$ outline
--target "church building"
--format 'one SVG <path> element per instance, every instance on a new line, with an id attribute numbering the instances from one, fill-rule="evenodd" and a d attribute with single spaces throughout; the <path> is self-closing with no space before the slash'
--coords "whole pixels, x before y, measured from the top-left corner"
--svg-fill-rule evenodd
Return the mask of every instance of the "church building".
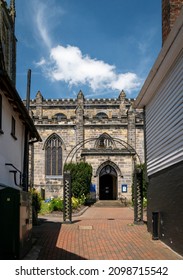
<path id="1" fill-rule="evenodd" d="M 39 90 L 34 100 L 30 100 L 30 109 L 34 123 L 42 139 L 42 142 L 36 143 L 32 149 L 32 155 L 30 165 L 30 169 L 32 181 L 31 184 L 48 198 L 62 196 L 63 192 L 63 168 L 65 163 L 85 161 L 91 165 L 93 171 L 91 189 L 91 195 L 94 199 L 105 200 L 117 200 L 123 197 L 130 201 L 131 200 L 134 164 L 139 164 L 144 162 L 144 144 L 143 121 L 143 110 L 134 110 L 133 105 L 134 99 L 127 99 L 124 90 L 120 93 L 118 98 L 114 99 L 86 99 L 82 91 L 79 92 L 76 99 L 45 99 Z"/>

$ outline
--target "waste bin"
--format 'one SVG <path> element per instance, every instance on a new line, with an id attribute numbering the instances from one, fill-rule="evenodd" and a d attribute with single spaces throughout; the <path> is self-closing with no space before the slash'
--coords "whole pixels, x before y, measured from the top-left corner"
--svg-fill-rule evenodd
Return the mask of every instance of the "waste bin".
<path id="1" fill-rule="evenodd" d="M 158 240 L 159 238 L 159 219 L 160 219 L 159 217 L 160 215 L 158 211 L 154 212 L 152 212 L 152 239 L 154 240 Z"/>
<path id="2" fill-rule="evenodd" d="M 12 188 L 4 185 L 0 185 L 0 259 L 19 259 L 23 257 L 25 253 L 29 250 L 32 244 L 32 213 L 31 209 L 32 209 L 31 197 L 29 193 L 21 191 L 21 189 L 17 187 L 18 188 Z"/>

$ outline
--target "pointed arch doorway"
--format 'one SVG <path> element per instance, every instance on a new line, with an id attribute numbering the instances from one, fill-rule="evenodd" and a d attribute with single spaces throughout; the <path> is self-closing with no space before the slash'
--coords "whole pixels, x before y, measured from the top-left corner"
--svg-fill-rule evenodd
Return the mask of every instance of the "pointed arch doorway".
<path id="1" fill-rule="evenodd" d="M 99 200 L 116 200 L 117 198 L 117 173 L 115 169 L 110 165 L 107 165 L 103 167 L 99 175 Z"/>

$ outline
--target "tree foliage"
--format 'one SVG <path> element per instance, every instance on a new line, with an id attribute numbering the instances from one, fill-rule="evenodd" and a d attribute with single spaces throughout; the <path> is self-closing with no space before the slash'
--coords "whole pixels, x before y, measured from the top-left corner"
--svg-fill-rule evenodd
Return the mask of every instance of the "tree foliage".
<path id="1" fill-rule="evenodd" d="M 70 171 L 71 173 L 71 182 L 72 196 L 76 197 L 77 198 L 81 197 L 82 195 L 86 195 L 85 196 L 89 193 L 90 189 L 91 180 L 92 174 L 92 166 L 89 164 L 85 162 L 81 162 L 77 163 L 70 163 L 65 165 L 64 167 L 64 171 Z"/>

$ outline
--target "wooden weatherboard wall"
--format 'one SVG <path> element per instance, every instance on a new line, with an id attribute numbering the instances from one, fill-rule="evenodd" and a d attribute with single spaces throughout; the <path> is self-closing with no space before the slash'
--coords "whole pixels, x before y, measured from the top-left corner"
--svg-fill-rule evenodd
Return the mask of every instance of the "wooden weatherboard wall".
<path id="1" fill-rule="evenodd" d="M 147 164 L 148 174 L 150 175 L 165 168 L 183 160 L 183 91 L 183 53 L 182 53 L 175 62 L 173 71 L 170 71 L 159 88 L 158 87 L 156 95 L 154 98 L 146 107 L 146 136 L 147 158 Z"/>

